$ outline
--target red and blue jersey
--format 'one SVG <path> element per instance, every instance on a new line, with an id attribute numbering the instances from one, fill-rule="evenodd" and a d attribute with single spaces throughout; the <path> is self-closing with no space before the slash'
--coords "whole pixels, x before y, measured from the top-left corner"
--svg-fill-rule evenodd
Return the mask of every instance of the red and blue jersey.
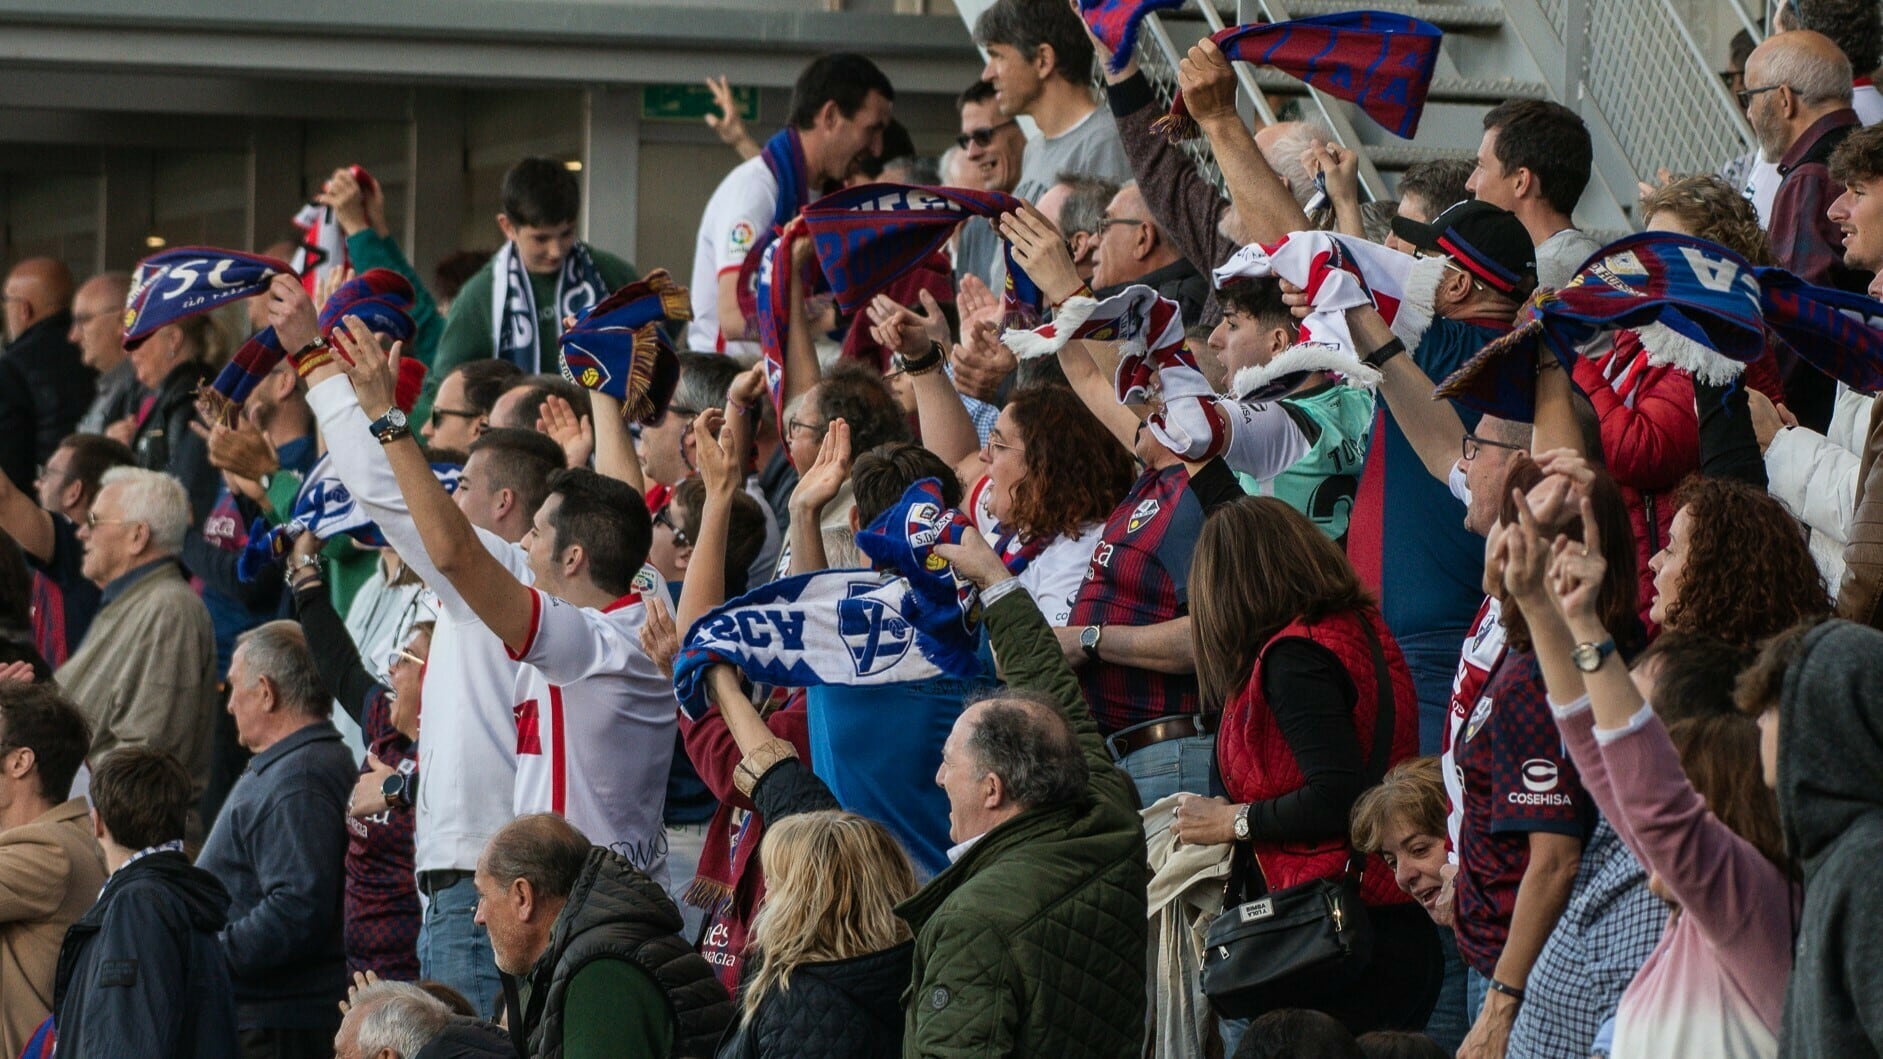
<path id="1" fill-rule="evenodd" d="M 1187 615 L 1187 583 L 1192 557 L 1204 520 L 1203 506 L 1190 489 L 1186 467 L 1180 464 L 1159 470 L 1146 470 L 1108 520 L 1072 605 L 1069 626 L 1148 626 Z M 1099 729 L 1107 735 L 1139 723 L 1174 714 L 1195 714 L 1201 709 L 1194 675 L 1173 675 L 1099 660 L 1078 669 L 1083 691 Z"/>
<path id="2" fill-rule="evenodd" d="M 1506 942 L 1520 884 L 1528 866 L 1530 832 L 1549 832 L 1585 839 L 1594 819 L 1594 811 L 1556 726 L 1535 654 L 1508 649 L 1451 748 L 1464 797 L 1460 832 L 1455 924 L 1460 952 L 1467 965 L 1490 976 Z"/>

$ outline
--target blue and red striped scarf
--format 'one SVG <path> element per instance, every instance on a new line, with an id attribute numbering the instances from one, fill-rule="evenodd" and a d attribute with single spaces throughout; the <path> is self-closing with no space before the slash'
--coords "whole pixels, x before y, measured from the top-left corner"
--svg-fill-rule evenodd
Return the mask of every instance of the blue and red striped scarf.
<path id="1" fill-rule="evenodd" d="M 661 325 L 666 322 L 692 319 L 687 288 L 674 283 L 666 269 L 656 269 L 640 280 L 627 284 L 578 317 L 575 325 L 559 337 L 559 367 L 564 377 L 580 386 L 612 397 L 622 403 L 622 418 L 629 422 L 649 422 L 664 413 L 678 381 L 678 359 Z"/>
<path id="2" fill-rule="evenodd" d="M 161 328 L 265 291 L 275 275 L 293 274 L 289 264 L 274 258 L 211 247 L 184 247 L 152 254 L 137 264 L 127 299 L 122 338 L 125 349 L 134 350 Z"/>
<path id="3" fill-rule="evenodd" d="M 1122 71 L 1134 56 L 1137 36 L 1143 19 L 1154 12 L 1180 9 L 1187 6 L 1188 0 L 1079 0 L 1080 14 L 1086 25 L 1111 54 L 1107 67 L 1112 74 Z"/>
<path id="4" fill-rule="evenodd" d="M 1761 306 L 1767 326 L 1805 362 L 1860 393 L 1873 394 L 1883 390 L 1883 303 L 1861 294 L 1808 284 L 1789 272 L 1775 267 L 1755 270 L 1761 285 Z"/>
<path id="5" fill-rule="evenodd" d="M 1253 24 L 1226 29 L 1210 37 L 1229 59 L 1273 68 L 1299 79 L 1318 90 L 1353 103 L 1384 128 L 1403 138 L 1411 138 L 1418 128 L 1443 34 L 1436 25 L 1410 16 L 1377 11 L 1356 11 L 1268 24 Z M 1179 92 L 1159 126 L 1180 140 L 1195 136 L 1197 129 Z"/>

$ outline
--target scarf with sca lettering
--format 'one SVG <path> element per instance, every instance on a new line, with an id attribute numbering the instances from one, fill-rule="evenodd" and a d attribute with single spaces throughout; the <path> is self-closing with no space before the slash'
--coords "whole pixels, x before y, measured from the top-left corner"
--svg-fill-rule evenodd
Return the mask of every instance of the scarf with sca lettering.
<path id="1" fill-rule="evenodd" d="M 1021 209 L 1021 201 L 1002 192 L 950 187 L 920 187 L 879 183 L 837 191 L 802 211 L 823 273 L 841 311 L 856 314 L 878 293 L 940 248 L 961 222 L 975 216 L 994 217 Z M 1010 326 L 1030 326 L 1041 318 L 1042 295 L 1013 258 L 1008 245 L 1003 309 Z"/>
<path id="2" fill-rule="evenodd" d="M 1761 288 L 1764 322 L 1803 360 L 1860 393 L 1873 394 L 1883 390 L 1883 303 L 1859 294 L 1808 284 L 1789 272 L 1775 268 L 1756 269 Z"/>
<path id="3" fill-rule="evenodd" d="M 963 514 L 943 506 L 938 481 L 927 479 L 916 483 L 856 539 L 877 569 L 824 571 L 772 582 L 705 615 L 689 631 L 675 667 L 675 690 L 684 710 L 697 720 L 710 705 L 706 674 L 714 664 L 732 664 L 757 683 L 789 687 L 821 685 L 876 686 L 945 676 L 968 676 L 978 671 L 979 593 L 932 550 L 937 543 L 954 543 L 975 530 Z"/>
<path id="4" fill-rule="evenodd" d="M 232 302 L 262 293 L 276 275 L 293 273 L 288 263 L 264 256 L 208 247 L 185 247 L 160 252 L 142 259 L 135 270 L 126 303 L 122 338 L 125 349 L 134 350 L 162 327 L 211 311 Z"/>
<path id="5" fill-rule="evenodd" d="M 1564 288 L 1538 291 L 1522 310 L 1526 320 L 1511 332 L 1486 345 L 1437 387 L 1436 393 L 1498 417 L 1527 422 L 1534 418 L 1534 386 L 1540 342 L 1568 368 L 1576 358 L 1607 351 L 1606 333 L 1632 329 L 1639 337 L 1651 363 L 1680 367 L 1702 382 L 1717 385 L 1729 382 L 1762 353 L 1765 343 L 1759 278 L 1748 261 L 1723 246 L 1688 236 L 1662 232 L 1646 232 L 1628 236 L 1596 252 Z"/>
<path id="6" fill-rule="evenodd" d="M 689 290 L 674 283 L 666 270 L 658 268 L 640 280 L 621 287 L 584 314 L 559 338 L 559 366 L 563 377 L 585 388 L 611 396 L 622 403 L 622 417 L 629 422 L 649 422 L 664 412 L 676 386 L 679 372 L 677 357 L 661 325 L 665 322 L 691 320 Z"/>
<path id="7" fill-rule="evenodd" d="M 343 533 L 365 547 L 378 548 L 388 545 L 384 537 L 334 471 L 330 455 L 323 455 L 305 477 L 286 522 L 271 528 L 260 518 L 251 526 L 248 543 L 238 560 L 237 576 L 246 583 L 287 556 L 295 539 L 303 533 L 312 533 L 322 541 Z M 455 491 L 462 473 L 459 464 L 432 464 L 432 469 L 448 493 Z"/>
<path id="8" fill-rule="evenodd" d="M 526 373 L 536 373 L 540 367 L 539 314 L 530 277 L 513 242 L 506 242 L 498 251 L 492 266 L 494 277 L 501 282 L 493 292 L 491 311 L 496 357 L 510 361 Z M 586 243 L 576 240 L 563 260 L 554 295 L 554 325 L 559 333 L 563 318 L 579 315 L 601 301 L 607 289 Z"/>
<path id="9" fill-rule="evenodd" d="M 1363 10 L 1267 24 L 1254 24 L 1225 29 L 1210 37 L 1228 59 L 1273 68 L 1300 79 L 1313 88 L 1353 103 L 1388 131 L 1408 140 L 1416 134 L 1435 66 L 1443 31 L 1429 22 L 1401 14 Z M 1191 139 L 1198 131 L 1179 92 L 1173 99 L 1169 113 L 1156 125 L 1177 139 Z"/>
<path id="10" fill-rule="evenodd" d="M 293 223 L 302 233 L 302 239 L 292 258 L 294 269 L 301 277 L 305 288 L 311 297 L 316 293 L 321 282 L 335 270 L 348 268 L 351 264 L 346 235 L 338 222 L 333 208 L 316 201 L 310 201 L 293 217 Z M 362 166 L 352 165 L 349 170 L 365 196 L 377 195 L 378 191 L 377 181 Z"/>
<path id="11" fill-rule="evenodd" d="M 349 315 L 360 317 L 377 334 L 386 334 L 399 341 L 409 340 L 415 331 L 409 312 L 414 297 L 408 280 L 389 269 L 373 269 L 339 286 L 331 294 L 317 321 L 320 333 L 327 336 Z M 285 354 L 272 326 L 253 335 L 223 367 L 211 384 L 198 394 L 198 407 L 207 422 L 233 425 L 237 414 L 253 390 L 279 363 Z M 423 372 L 423 365 L 415 361 L 403 361 L 401 366 L 410 362 Z"/>
<path id="12" fill-rule="evenodd" d="M 1106 68 L 1113 74 L 1119 73 L 1134 57 L 1137 36 L 1142 22 L 1149 14 L 1186 7 L 1187 0 L 1079 0 L 1080 15 L 1089 29 L 1112 54 Z"/>

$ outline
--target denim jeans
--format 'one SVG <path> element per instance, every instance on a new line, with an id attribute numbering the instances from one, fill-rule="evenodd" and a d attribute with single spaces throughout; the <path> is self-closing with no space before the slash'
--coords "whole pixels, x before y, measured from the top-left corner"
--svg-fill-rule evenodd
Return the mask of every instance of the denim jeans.
<path id="1" fill-rule="evenodd" d="M 1465 969 L 1466 978 L 1464 999 L 1469 1023 L 1475 1025 L 1490 989 L 1490 979 L 1467 965 Z"/>
<path id="2" fill-rule="evenodd" d="M 1438 754 L 1443 748 L 1444 733 L 1447 727 L 1452 690 L 1468 628 L 1454 628 L 1395 636 L 1414 682 L 1419 704 L 1419 745 L 1421 754 Z"/>
<path id="3" fill-rule="evenodd" d="M 1210 783 L 1215 738 L 1212 734 L 1167 740 L 1139 749 L 1125 756 L 1117 764 L 1134 780 L 1143 807 L 1180 791 L 1206 796 L 1211 793 Z"/>
<path id="4" fill-rule="evenodd" d="M 1457 950 L 1455 935 L 1451 929 L 1440 927 L 1438 931 L 1444 963 L 1444 972 L 1437 1003 L 1425 1027 L 1425 1032 L 1450 1055 L 1457 1051 L 1475 1018 L 1467 1006 L 1468 970 Z"/>
<path id="5" fill-rule="evenodd" d="M 502 986 L 488 932 L 474 920 L 478 897 L 472 877 L 468 875 L 432 895 L 424 909 L 418 941 L 421 976 L 442 982 L 461 992 L 482 1016 L 491 1016 L 496 1010 Z"/>

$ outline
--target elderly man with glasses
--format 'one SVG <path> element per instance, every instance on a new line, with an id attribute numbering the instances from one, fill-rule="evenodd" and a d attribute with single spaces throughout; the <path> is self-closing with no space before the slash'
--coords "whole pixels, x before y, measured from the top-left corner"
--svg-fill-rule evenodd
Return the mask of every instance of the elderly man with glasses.
<path id="1" fill-rule="evenodd" d="M 101 588 L 100 607 L 84 642 L 54 677 L 87 719 L 92 731 L 89 760 L 95 764 L 120 745 L 148 745 L 174 755 L 191 773 L 194 796 L 200 797 L 208 778 L 216 701 L 214 632 L 208 611 L 185 577 L 177 559 L 189 522 L 189 506 L 181 484 L 162 472 L 120 466 L 104 473 L 101 487 L 77 536 L 83 544 L 82 574 Z M 192 820 L 192 839 L 202 838 L 200 822 Z"/>

